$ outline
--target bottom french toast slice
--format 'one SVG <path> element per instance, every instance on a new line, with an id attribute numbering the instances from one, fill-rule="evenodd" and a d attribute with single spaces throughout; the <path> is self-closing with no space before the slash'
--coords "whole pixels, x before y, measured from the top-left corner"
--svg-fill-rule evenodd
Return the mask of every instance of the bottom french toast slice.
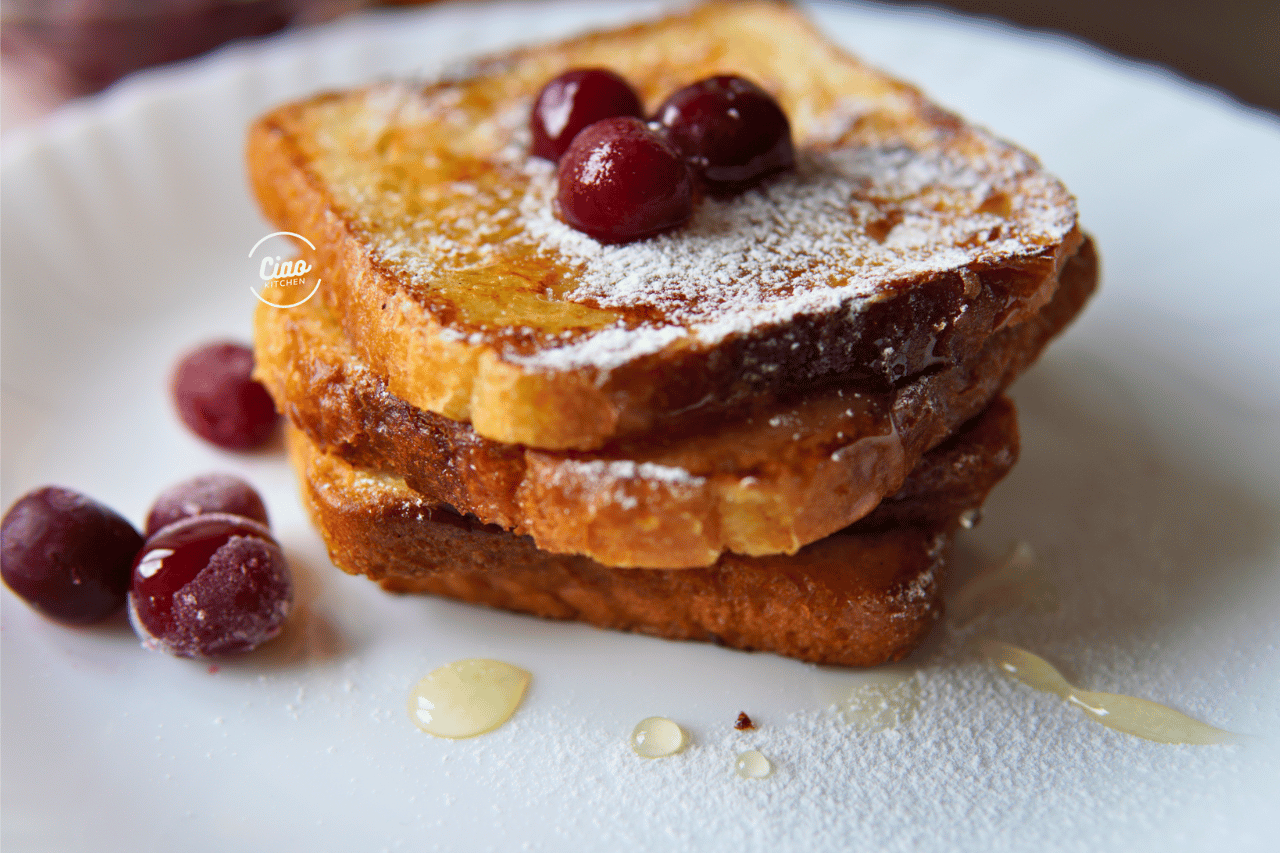
<path id="1" fill-rule="evenodd" d="M 1018 440 L 1014 408 L 1002 397 L 984 413 L 923 459 L 901 492 L 859 523 L 810 545 L 793 555 L 754 557 L 725 554 L 710 568 L 676 570 L 608 568 L 585 557 L 541 552 L 532 540 L 457 514 L 390 475 L 357 468 L 321 450 L 296 428 L 287 426 L 287 445 L 300 480 L 303 500 L 336 565 L 351 574 L 363 574 L 393 592 L 426 593 L 548 618 L 582 621 L 600 627 L 674 639 L 708 641 L 740 649 L 766 651 L 810 662 L 869 667 L 903 658 L 919 644 L 943 613 L 939 587 L 959 514 L 978 507 L 1016 460 Z"/>
<path id="2" fill-rule="evenodd" d="M 255 320 L 256 376 L 266 385 L 282 413 L 324 451 L 355 465 L 404 477 L 409 486 L 484 521 L 531 536 L 543 551 L 582 554 L 608 566 L 682 569 L 713 564 L 723 551 L 757 556 L 793 552 L 856 521 L 897 489 L 922 455 L 984 409 L 1080 311 L 1097 284 L 1097 260 L 1090 241 L 1065 266 L 1055 298 L 1031 319 L 998 331 L 974 360 L 941 368 L 882 394 L 835 389 L 747 414 L 739 420 L 680 435 L 656 435 L 588 453 L 558 453 L 499 443 L 478 436 L 470 425 L 419 409 L 390 393 L 383 379 L 356 357 L 336 321 L 318 301 L 287 310 L 260 305 Z"/>

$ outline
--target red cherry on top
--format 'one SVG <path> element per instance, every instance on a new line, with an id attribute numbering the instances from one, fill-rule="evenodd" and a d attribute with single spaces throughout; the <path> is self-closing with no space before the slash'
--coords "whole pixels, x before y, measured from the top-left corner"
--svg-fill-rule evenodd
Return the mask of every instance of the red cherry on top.
<path id="1" fill-rule="evenodd" d="M 656 112 L 656 119 L 666 130 L 666 134 L 713 193 L 731 193 L 745 189 L 769 174 L 793 167 L 795 158 L 787 117 L 775 99 L 757 85 L 741 77 L 725 74 L 696 82 L 673 93 Z"/>
<path id="2" fill-rule="evenodd" d="M 643 239 L 679 225 L 691 218 L 693 206 L 692 178 L 681 156 L 663 136 L 638 118 L 620 117 L 599 121 L 579 133 L 561 160 L 558 171 L 558 213 L 567 224 L 604 243 L 620 243 Z"/>
<path id="3" fill-rule="evenodd" d="M 560 159 L 580 131 L 599 120 L 619 116 L 643 116 L 642 104 L 634 89 L 617 73 L 601 68 L 586 68 L 567 71 L 546 84 L 537 97 L 530 118 L 532 137 L 532 154 L 554 162 Z"/>

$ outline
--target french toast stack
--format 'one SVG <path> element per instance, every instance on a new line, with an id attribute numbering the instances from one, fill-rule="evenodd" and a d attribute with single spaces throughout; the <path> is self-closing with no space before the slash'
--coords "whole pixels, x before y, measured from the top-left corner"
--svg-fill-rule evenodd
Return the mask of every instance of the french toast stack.
<path id="1" fill-rule="evenodd" d="M 483 59 L 457 77 L 430 84 L 388 83 L 278 107 L 251 127 L 247 157 L 253 189 L 268 219 L 316 244 L 317 297 L 290 309 L 259 305 L 255 320 L 256 372 L 288 419 L 288 444 L 308 508 L 337 565 L 397 591 L 426 592 L 543 616 L 847 665 L 874 665 L 909 654 L 940 614 L 939 581 L 953 530 L 967 522 L 1018 455 L 1016 417 L 1002 391 L 1080 311 L 1097 283 L 1096 257 L 1077 226 L 1074 199 L 1032 157 L 929 103 L 917 90 L 866 67 L 831 44 L 787 4 L 721 2 L 653 22 Z M 797 154 L 795 167 L 734 198 L 702 197 L 690 222 L 666 234 L 623 245 L 602 245 L 556 218 L 554 165 L 529 156 L 528 110 L 542 85 L 567 69 L 607 66 L 631 81 L 650 110 L 675 88 L 714 74 L 736 73 L 768 89 L 788 114 Z"/>

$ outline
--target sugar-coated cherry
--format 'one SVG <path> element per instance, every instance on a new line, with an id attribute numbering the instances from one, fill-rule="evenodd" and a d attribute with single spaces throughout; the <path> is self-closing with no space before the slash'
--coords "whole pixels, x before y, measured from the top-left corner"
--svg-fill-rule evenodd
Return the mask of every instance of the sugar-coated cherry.
<path id="1" fill-rule="evenodd" d="M 235 450 L 246 450 L 260 446 L 273 435 L 278 418 L 273 401 L 263 386 L 251 378 L 254 362 L 252 350 L 239 343 L 224 341 L 207 344 L 190 353 L 179 362 L 173 378 L 173 393 L 179 414 L 188 427 L 201 437 L 220 447 Z"/>
<path id="2" fill-rule="evenodd" d="M 567 71 L 545 85 L 535 101 L 530 118 L 530 128 L 532 135 L 532 154 L 555 162 L 564 154 L 577 134 L 586 127 L 602 119 L 620 116 L 642 117 L 644 111 L 639 97 L 627 81 L 615 73 L 604 68 L 585 68 Z"/>
<path id="3" fill-rule="evenodd" d="M 49 486 L 30 492 L 14 503 L 0 523 L 0 571 L 6 584 L 37 611 L 50 618 L 67 624 L 80 625 L 95 623 L 119 610 L 125 603 L 133 560 L 143 544 L 143 538 L 128 521 L 107 507 L 79 493 L 61 487 Z"/>
<path id="4" fill-rule="evenodd" d="M 196 477 L 173 485 L 159 495 L 149 512 L 146 523 L 145 535 L 149 537 L 161 528 L 186 517 L 216 512 L 242 516 L 259 522 L 269 527 L 267 511 L 260 495 L 249 483 L 234 475 L 213 473 Z"/>
<path id="5" fill-rule="evenodd" d="M 128 597 L 130 620 L 146 647 L 181 657 L 212 657 L 249 651 L 280 633 L 292 602 L 292 581 L 282 551 L 266 527 L 252 520 L 219 512 L 188 517 L 165 527 L 149 538 L 133 563 L 132 582 Z"/>
<path id="6" fill-rule="evenodd" d="M 719 193 L 735 192 L 746 188 L 768 175 L 793 166 L 795 157 L 788 119 L 779 104 L 770 94 L 746 79 L 731 75 L 722 75 L 696 82 L 673 93 L 657 111 L 656 118 L 666 130 L 670 140 L 684 155 L 693 169 L 701 175 L 709 190 Z"/>
<path id="7" fill-rule="evenodd" d="M 560 217 L 569 225 L 605 243 L 623 243 L 645 238 L 684 223 L 693 213 L 693 187 L 691 175 L 679 152 L 656 131 L 638 118 L 618 117 L 601 120 L 579 133 L 559 163 L 557 200 Z"/>

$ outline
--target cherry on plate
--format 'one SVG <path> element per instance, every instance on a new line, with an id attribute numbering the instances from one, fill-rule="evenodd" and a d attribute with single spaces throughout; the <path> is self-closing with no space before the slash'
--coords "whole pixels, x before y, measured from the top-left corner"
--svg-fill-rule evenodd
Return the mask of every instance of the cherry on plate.
<path id="1" fill-rule="evenodd" d="M 656 120 L 665 128 L 669 139 L 683 154 L 693 169 L 701 175 L 709 190 L 719 193 L 737 192 L 750 186 L 770 174 L 793 166 L 795 157 L 788 119 L 779 104 L 769 93 L 744 78 L 732 75 L 722 75 L 696 82 L 673 93 L 656 112 Z"/>
<path id="2" fill-rule="evenodd" d="M 193 432 L 217 446 L 233 450 L 248 450 L 262 445 L 273 436 L 278 418 L 273 401 L 264 387 L 251 378 L 254 360 L 251 348 L 235 342 L 223 341 L 208 344 L 191 352 L 180 361 L 175 371 L 172 386 L 174 398 L 180 417 Z"/>
<path id="3" fill-rule="evenodd" d="M 247 652 L 280 633 L 293 601 L 291 577 L 283 553 L 267 528 L 256 521 L 228 514 L 213 513 L 189 517 L 168 525 L 149 538 L 134 562 L 128 601 L 129 618 L 145 647 L 181 657 L 214 657 Z"/>
<path id="4" fill-rule="evenodd" d="M 642 239 L 680 225 L 690 218 L 694 206 L 692 177 L 679 152 L 656 131 L 636 117 L 615 117 L 598 121 L 579 133 L 559 163 L 557 203 L 560 217 L 572 227 L 604 243 L 623 243 Z"/>
<path id="5" fill-rule="evenodd" d="M 603 68 L 584 68 L 570 70 L 548 82 L 540 92 L 531 111 L 530 128 L 532 135 L 531 154 L 554 162 L 559 160 L 579 132 L 599 120 L 619 116 L 642 117 L 643 107 L 634 89 L 618 74 Z"/>
<path id="6" fill-rule="evenodd" d="M 85 625 L 100 621 L 120 609 L 125 603 L 133 560 L 143 544 L 143 538 L 129 522 L 109 508 L 77 492 L 53 485 L 29 492 L 13 504 L 0 523 L 0 572 L 9 588 L 44 616 L 70 625 Z"/>
<path id="7" fill-rule="evenodd" d="M 147 516 L 145 535 L 149 537 L 163 527 L 183 518 L 210 513 L 226 513 L 251 519 L 269 527 L 269 519 L 262 498 L 252 486 L 241 478 L 228 474 L 211 473 L 180 482 L 163 491 L 156 499 Z"/>

